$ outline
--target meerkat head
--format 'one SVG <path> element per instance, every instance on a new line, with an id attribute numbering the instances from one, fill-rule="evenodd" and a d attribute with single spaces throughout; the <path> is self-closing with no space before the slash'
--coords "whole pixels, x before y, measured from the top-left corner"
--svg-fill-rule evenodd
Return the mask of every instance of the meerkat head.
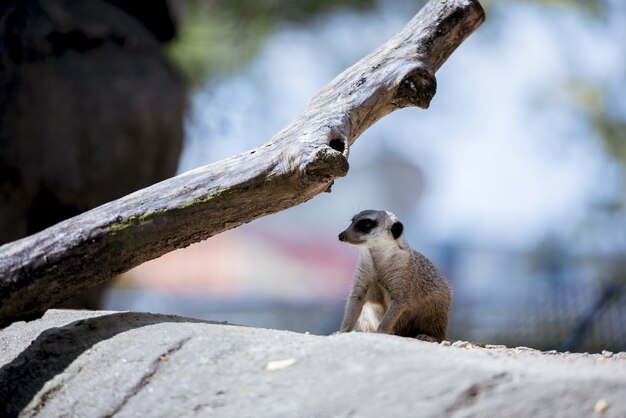
<path id="1" fill-rule="evenodd" d="M 374 247 L 387 246 L 393 244 L 402 246 L 403 240 L 403 225 L 393 213 L 387 211 L 371 210 L 365 210 L 354 216 L 349 227 L 338 235 L 339 240 L 355 246 L 364 247 Z"/>

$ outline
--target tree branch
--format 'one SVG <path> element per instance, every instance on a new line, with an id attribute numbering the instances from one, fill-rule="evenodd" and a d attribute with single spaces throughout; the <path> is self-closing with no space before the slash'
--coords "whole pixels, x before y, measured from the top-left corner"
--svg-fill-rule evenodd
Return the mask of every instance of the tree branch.
<path id="1" fill-rule="evenodd" d="M 225 160 L 190 171 L 101 206 L 21 240 L 0 246 L 0 328 L 16 320 L 39 317 L 48 308 L 143 262 L 199 241 L 257 218 L 304 202 L 323 191 L 329 191 L 334 179 L 347 175 L 349 147 L 367 128 L 393 110 L 408 106 L 427 108 L 436 90 L 435 72 L 466 37 L 482 23 L 485 14 L 477 0 L 430 0 L 404 28 L 387 42 L 341 74 L 310 101 L 307 107 L 286 127 L 260 147 Z"/>

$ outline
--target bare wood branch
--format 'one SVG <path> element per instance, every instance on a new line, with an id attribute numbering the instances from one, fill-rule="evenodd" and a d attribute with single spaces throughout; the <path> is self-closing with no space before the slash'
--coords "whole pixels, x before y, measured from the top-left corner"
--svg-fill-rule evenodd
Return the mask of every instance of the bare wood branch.
<path id="1" fill-rule="evenodd" d="M 50 307 L 141 263 L 268 214 L 299 204 L 330 188 L 334 179 L 347 175 L 349 147 L 366 129 L 393 110 L 409 106 L 427 108 L 436 90 L 435 73 L 450 55 L 484 20 L 484 13 L 477 0 L 430 0 L 404 28 L 384 44 L 344 72 L 313 98 L 308 105 L 292 122 L 263 145 L 246 153 L 182 174 L 55 225 L 39 233 L 0 247 L 0 328 L 16 320 L 36 318 Z"/>

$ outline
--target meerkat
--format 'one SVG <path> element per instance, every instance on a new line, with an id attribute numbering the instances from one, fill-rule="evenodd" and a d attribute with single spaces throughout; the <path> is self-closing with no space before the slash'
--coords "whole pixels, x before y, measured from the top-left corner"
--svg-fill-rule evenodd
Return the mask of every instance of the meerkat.
<path id="1" fill-rule="evenodd" d="M 347 302 L 344 317 L 340 331 L 347 332 L 357 329 L 367 332 L 376 332 L 418 338 L 433 341 L 440 341 L 446 338 L 447 327 L 452 295 L 451 289 L 447 281 L 427 258 L 409 247 L 403 236 L 403 225 L 392 212 L 365 209 L 356 215 L 348 228 L 339 234 L 339 240 L 360 248 L 359 257 L 352 290 Z"/>

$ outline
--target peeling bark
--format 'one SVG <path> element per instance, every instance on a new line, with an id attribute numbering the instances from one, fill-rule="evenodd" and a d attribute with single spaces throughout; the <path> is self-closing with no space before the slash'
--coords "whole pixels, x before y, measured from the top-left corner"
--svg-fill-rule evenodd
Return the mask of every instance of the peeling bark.
<path id="1" fill-rule="evenodd" d="M 143 262 L 199 241 L 257 218 L 304 202 L 331 188 L 333 179 L 347 175 L 349 148 L 366 129 L 393 110 L 409 106 L 427 108 L 436 90 L 435 73 L 450 55 L 484 20 L 484 13 L 477 0 L 430 0 L 404 28 L 384 44 L 341 74 L 311 100 L 307 106 L 292 122 L 263 145 L 255 149 L 210 165 L 190 171 L 101 206 L 26 238 L 0 247 L 0 328 L 14 321 L 39 317 L 50 307 L 90 287 L 103 282 Z"/>

